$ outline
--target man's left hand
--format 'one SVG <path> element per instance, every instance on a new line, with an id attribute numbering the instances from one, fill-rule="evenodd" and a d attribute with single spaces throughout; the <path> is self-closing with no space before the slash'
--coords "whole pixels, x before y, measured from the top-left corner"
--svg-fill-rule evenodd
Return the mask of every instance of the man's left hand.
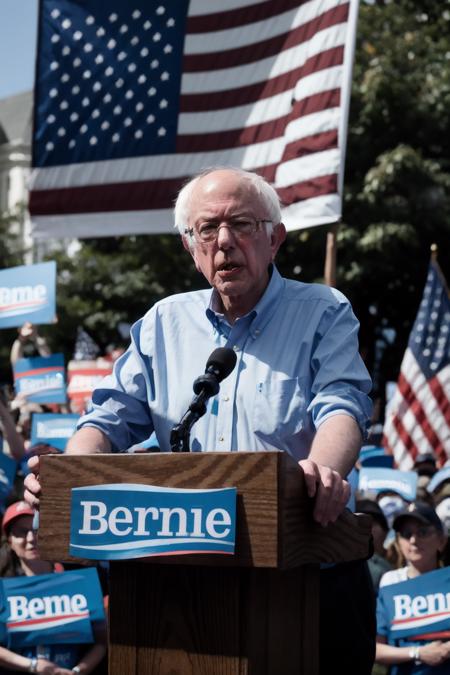
<path id="1" fill-rule="evenodd" d="M 302 469 L 304 473 L 308 496 L 315 499 L 313 515 L 315 521 L 325 527 L 329 522 L 335 522 L 344 509 L 347 503 L 351 493 L 350 485 L 347 480 L 343 479 L 337 471 L 308 459 L 299 461 L 299 465 Z"/>

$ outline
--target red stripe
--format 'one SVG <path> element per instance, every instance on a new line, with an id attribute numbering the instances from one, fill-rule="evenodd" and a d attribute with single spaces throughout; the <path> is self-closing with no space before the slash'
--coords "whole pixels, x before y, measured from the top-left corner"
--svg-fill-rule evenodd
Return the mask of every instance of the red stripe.
<path id="1" fill-rule="evenodd" d="M 55 367 L 50 367 L 38 368 L 26 371 L 14 373 L 14 379 L 16 380 L 26 376 L 30 376 L 39 375 L 45 374 L 53 372 L 63 372 L 64 369 L 63 366 L 53 366 Z"/>
<path id="2" fill-rule="evenodd" d="M 22 621 L 18 621 L 8 622 L 8 628 L 13 629 L 20 626 L 32 626 L 39 623 L 50 623 L 64 619 L 80 619 L 85 618 L 89 616 L 89 611 L 84 611 L 86 612 L 81 613 L 48 617 L 43 617 L 35 619 L 29 619 Z"/>
<path id="3" fill-rule="evenodd" d="M 272 140 L 283 136 L 287 125 L 290 121 L 298 119 L 308 114 L 322 111 L 339 106 L 340 98 L 340 90 L 334 89 L 305 98 L 295 103 L 288 114 L 270 121 L 246 127 L 225 131 L 199 134 L 201 133 L 178 135 L 176 149 L 176 153 L 186 153 L 203 152 L 247 146 Z"/>
<path id="4" fill-rule="evenodd" d="M 232 10 L 226 10 L 201 16 L 188 16 L 186 33 L 201 33 L 214 31 L 220 29 L 222 30 L 265 20 L 293 9 L 298 8 L 310 0 L 268 0 L 260 3 Z"/>
<path id="5" fill-rule="evenodd" d="M 173 180 L 147 181 L 133 183 L 111 184 L 99 186 L 91 186 L 42 191 L 34 191 L 30 196 L 33 215 L 44 215 L 48 213 L 69 214 L 76 214 L 96 212 L 135 211 L 154 209 L 167 209 L 172 208 L 177 192 L 188 177 L 181 177 Z M 280 197 L 285 205 L 320 194 L 336 193 L 337 179 L 336 174 L 312 179 L 288 188 L 279 189 Z M 277 164 L 253 169 L 273 183 Z"/>
<path id="6" fill-rule="evenodd" d="M 419 449 L 403 425 L 402 418 L 407 410 L 411 411 L 433 449 L 435 453 L 441 457 L 445 450 L 441 440 L 434 430 L 417 394 L 413 389 L 403 373 L 399 374 L 398 387 L 402 394 L 403 400 L 399 414 L 395 415 L 392 421 L 398 433 L 408 452 L 414 460 L 416 459 Z M 424 395 L 429 395 L 429 388 L 424 389 Z"/>
<path id="7" fill-rule="evenodd" d="M 289 72 L 274 78 L 268 79 L 251 85 L 239 87 L 229 91 L 221 91 L 193 94 L 183 94 L 180 99 L 180 113 L 218 110 L 253 103 L 276 95 L 294 88 L 298 81 L 311 74 L 343 63 L 344 51 L 343 46 L 324 51 L 309 59 L 301 66 Z"/>
<path id="8" fill-rule="evenodd" d="M 232 68 L 246 64 L 253 63 L 278 55 L 284 51 L 309 41 L 316 33 L 332 26 L 347 22 L 348 16 L 348 5 L 341 5 L 328 11 L 306 23 L 292 29 L 288 27 L 285 33 L 248 45 L 230 49 L 198 54 L 186 54 L 183 59 L 183 72 L 206 72 L 221 69 Z M 215 29 L 223 30 L 223 26 L 216 24 Z"/>
<path id="9" fill-rule="evenodd" d="M 429 386 L 437 403 L 439 409 L 449 428 L 450 426 L 450 402 L 440 382 L 436 376 L 429 382 Z M 440 468 L 446 463 L 450 456 L 450 449 L 448 452 L 442 443 L 441 446 L 436 449 L 436 457 L 437 463 Z"/>

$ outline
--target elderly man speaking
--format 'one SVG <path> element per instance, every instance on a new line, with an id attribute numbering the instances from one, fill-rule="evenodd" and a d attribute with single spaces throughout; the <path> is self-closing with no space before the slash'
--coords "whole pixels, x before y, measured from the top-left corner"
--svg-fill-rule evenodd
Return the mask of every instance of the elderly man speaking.
<path id="1" fill-rule="evenodd" d="M 273 261 L 286 236 L 276 191 L 259 175 L 232 168 L 207 169 L 182 188 L 175 205 L 175 220 L 186 249 L 213 289 L 174 295 L 159 302 L 131 328 L 131 346 L 115 365 L 114 371 L 94 392 L 91 411 L 80 420 L 78 431 L 69 442 L 67 453 L 121 452 L 146 439 L 155 431 L 161 451 L 171 451 L 170 434 L 189 404 L 193 380 L 203 371 L 210 352 L 217 347 L 231 347 L 237 355 L 236 367 L 222 383 L 220 394 L 209 402 L 206 414 L 192 428 L 191 449 L 195 451 L 284 450 L 297 460 L 304 473 L 309 496 L 314 499 L 314 519 L 323 525 L 336 520 L 348 501 L 351 489 L 346 479 L 357 457 L 371 413 L 370 378 L 358 352 L 358 323 L 346 298 L 338 291 L 322 285 L 302 283 L 282 278 Z M 364 562 L 325 568 L 321 574 L 321 673 L 331 673 L 338 663 L 346 674 L 369 675 L 373 659 L 375 630 L 370 582 Z M 28 501 L 37 505 L 41 487 L 35 475 L 31 474 L 26 479 Z M 29 465 L 37 475 L 38 458 L 32 459 Z"/>

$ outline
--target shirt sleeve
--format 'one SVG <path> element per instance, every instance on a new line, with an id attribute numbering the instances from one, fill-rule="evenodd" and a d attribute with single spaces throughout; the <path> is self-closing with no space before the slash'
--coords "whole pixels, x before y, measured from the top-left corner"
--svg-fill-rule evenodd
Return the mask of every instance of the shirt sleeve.
<path id="1" fill-rule="evenodd" d="M 97 428 L 107 435 L 111 443 L 113 452 L 125 451 L 133 445 L 140 443 L 149 438 L 154 429 L 148 402 L 154 395 L 154 386 L 152 374 L 152 358 L 143 354 L 139 348 L 142 319 L 132 326 L 131 335 L 131 343 L 127 351 L 115 362 L 112 374 L 104 378 L 100 384 L 93 392 L 91 410 L 81 418 L 78 424 L 78 429 L 87 426 Z"/>
<path id="2" fill-rule="evenodd" d="M 334 291 L 336 302 L 328 306 L 323 314 L 316 333 L 312 355 L 312 368 L 313 374 L 312 389 L 313 397 L 308 408 L 316 429 L 329 417 L 336 414 L 347 414 L 355 419 L 364 438 L 366 438 L 372 412 L 372 401 L 368 395 L 372 387 L 371 379 L 359 353 L 358 335 L 359 324 L 347 299 L 339 291 Z"/>

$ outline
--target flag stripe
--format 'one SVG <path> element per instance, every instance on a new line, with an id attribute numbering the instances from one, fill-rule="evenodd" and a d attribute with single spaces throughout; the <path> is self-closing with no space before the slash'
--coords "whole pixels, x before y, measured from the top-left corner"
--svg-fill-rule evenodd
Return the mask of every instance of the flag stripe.
<path id="1" fill-rule="evenodd" d="M 348 6 L 338 6 L 316 18 L 308 23 L 271 38 L 250 44 L 246 46 L 241 45 L 234 49 L 229 48 L 229 37 L 227 33 L 223 33 L 222 41 L 218 35 L 211 42 L 218 51 L 208 52 L 208 61 L 205 62 L 204 36 L 201 37 L 202 54 L 185 54 L 183 63 L 185 72 L 203 72 L 209 69 L 217 70 L 250 64 L 272 56 L 276 56 L 291 48 L 308 42 L 318 32 L 346 22 L 348 17 Z M 245 39 L 248 43 L 248 31 L 246 31 Z M 189 40 L 187 40 L 185 48 L 189 49 Z"/>
<path id="2" fill-rule="evenodd" d="M 300 79 L 343 63 L 344 50 L 342 46 L 337 46 L 329 49 L 307 60 L 304 65 L 272 78 L 259 81 L 249 85 L 240 87 L 235 87 L 233 91 L 233 101 L 235 105 L 239 106 L 269 98 L 287 90 L 292 90 Z M 180 97 L 180 112 L 198 112 L 228 108 L 230 104 L 229 99 L 222 90 L 216 91 L 211 90 L 206 98 L 203 92 L 189 94 L 185 93 Z"/>

